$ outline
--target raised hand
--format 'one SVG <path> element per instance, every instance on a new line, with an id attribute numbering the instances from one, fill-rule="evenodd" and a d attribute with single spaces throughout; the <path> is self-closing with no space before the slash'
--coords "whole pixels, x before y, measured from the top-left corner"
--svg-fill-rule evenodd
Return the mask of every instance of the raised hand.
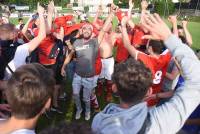
<path id="1" fill-rule="evenodd" d="M 39 3 L 38 1 L 37 8 L 37 12 L 39 15 L 43 15 L 45 11 L 43 7 L 39 4 Z"/>
<path id="2" fill-rule="evenodd" d="M 183 20 L 182 22 L 182 26 L 185 27 L 187 26 L 188 22 L 187 20 Z"/>
<path id="3" fill-rule="evenodd" d="M 177 23 L 177 16 L 176 15 L 172 15 L 168 17 L 168 19 L 172 24 Z"/>
<path id="4" fill-rule="evenodd" d="M 134 6 L 134 2 L 133 4 L 132 0 L 129 0 L 129 8 L 133 8 Z"/>
<path id="5" fill-rule="evenodd" d="M 165 23 L 160 17 L 158 14 L 153 14 L 155 15 L 148 14 L 150 15 L 143 15 L 144 19 L 141 23 L 142 26 L 149 31 L 150 35 L 146 35 L 142 38 L 148 39 L 163 40 L 163 41 L 169 38 L 170 35 L 172 34 L 169 28 Z"/>
<path id="6" fill-rule="evenodd" d="M 120 7 L 116 6 L 113 2 L 111 5 L 111 12 L 115 13 L 119 8 Z"/>
<path id="7" fill-rule="evenodd" d="M 54 1 L 50 1 L 48 5 L 48 12 L 54 12 L 55 10 Z"/>
<path id="8" fill-rule="evenodd" d="M 142 10 L 146 10 L 148 6 L 148 4 L 146 0 L 142 0 L 141 4 L 141 8 Z"/>

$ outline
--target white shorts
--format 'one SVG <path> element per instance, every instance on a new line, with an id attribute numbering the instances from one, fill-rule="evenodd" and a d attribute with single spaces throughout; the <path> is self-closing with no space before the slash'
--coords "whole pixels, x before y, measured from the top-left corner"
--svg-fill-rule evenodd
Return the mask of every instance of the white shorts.
<path id="1" fill-rule="evenodd" d="M 99 79 L 104 78 L 108 80 L 111 80 L 113 72 L 114 72 L 114 59 L 112 56 L 111 58 L 105 59 L 101 59 L 102 65 L 101 74 L 100 72 Z"/>

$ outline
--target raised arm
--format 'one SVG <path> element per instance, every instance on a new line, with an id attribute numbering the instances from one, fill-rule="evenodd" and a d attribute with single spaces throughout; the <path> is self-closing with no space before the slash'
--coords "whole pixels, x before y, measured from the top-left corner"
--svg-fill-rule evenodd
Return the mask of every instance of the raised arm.
<path id="1" fill-rule="evenodd" d="M 49 5 L 48 3 L 48 8 L 47 21 L 46 30 L 47 34 L 51 33 L 52 23 L 53 19 L 53 15 L 55 11 L 54 2 L 52 1 L 50 1 Z"/>
<path id="2" fill-rule="evenodd" d="M 145 14 L 146 14 L 147 10 L 148 4 L 146 0 L 142 0 L 141 3 L 141 16 L 140 20 L 142 23 L 143 20 L 142 19 Z"/>
<path id="3" fill-rule="evenodd" d="M 151 110 L 150 112 L 151 118 L 152 126 L 160 126 L 153 129 L 149 130 L 149 133 L 153 133 L 172 134 L 177 132 L 183 125 L 186 120 L 189 116 L 199 104 L 200 102 L 200 75 L 200 71 L 199 69 L 200 63 L 198 59 L 194 53 L 192 49 L 190 49 L 187 45 L 183 44 L 179 38 L 172 34 L 169 28 L 168 27 L 160 17 L 157 14 L 153 16 L 146 16 L 144 21 L 142 25 L 152 34 L 149 36 L 145 36 L 145 38 L 152 38 L 164 41 L 165 45 L 170 51 L 180 64 L 181 68 L 183 72 L 183 76 L 185 81 L 184 86 L 179 87 L 176 91 L 174 95 L 171 99 L 171 100 L 160 106 Z"/>
<path id="4" fill-rule="evenodd" d="M 129 4 L 128 17 L 130 20 L 132 17 L 132 10 L 134 6 L 132 0 L 129 0 Z"/>
<path id="5" fill-rule="evenodd" d="M 121 24 L 122 30 L 122 37 L 124 46 L 128 51 L 131 56 L 135 58 L 136 58 L 137 52 L 137 51 L 134 46 L 132 46 L 128 36 L 126 25 L 128 21 L 128 18 L 127 17 L 123 17 Z"/>
<path id="6" fill-rule="evenodd" d="M 192 42 L 192 37 L 187 27 L 188 22 L 184 20 L 183 22 L 182 20 L 182 24 L 185 36 L 187 42 L 190 47 L 192 46 L 193 40 Z"/>
<path id="7" fill-rule="evenodd" d="M 175 34 L 178 38 L 178 34 L 177 23 L 177 16 L 175 15 L 171 15 L 173 16 L 169 16 L 168 19 L 171 24 L 172 24 L 173 34 Z"/>
<path id="8" fill-rule="evenodd" d="M 133 0 L 129 0 L 129 5 L 128 18 L 128 22 L 127 22 L 132 29 L 136 26 L 135 25 L 132 20 L 132 9 L 134 6 L 134 5 L 132 1 Z"/>
<path id="9" fill-rule="evenodd" d="M 97 21 L 99 14 L 97 11 L 94 21 L 92 23 L 99 31 L 101 28 L 97 22 Z"/>
<path id="10" fill-rule="evenodd" d="M 32 20 L 32 18 L 31 16 L 24 26 L 22 30 L 22 34 L 25 35 L 26 35 L 26 33 L 28 29 L 29 24 Z"/>
<path id="11" fill-rule="evenodd" d="M 93 24 L 96 24 L 97 21 L 99 16 L 100 16 L 101 13 L 102 15 L 102 11 L 100 5 L 97 10 L 96 14 L 93 21 Z"/>
<path id="12" fill-rule="evenodd" d="M 109 26 L 109 25 L 111 22 L 114 16 L 114 12 L 115 12 L 117 7 L 113 4 L 111 7 L 111 11 L 106 20 L 103 26 L 103 27 L 99 33 L 98 38 L 98 44 L 100 45 L 102 41 L 105 34 L 106 31 L 107 33 Z"/>
<path id="13" fill-rule="evenodd" d="M 44 15 L 44 8 L 39 5 L 39 2 L 38 4 L 37 11 L 39 15 L 39 19 L 40 23 L 39 28 L 39 33 L 37 37 L 36 37 L 28 43 L 29 50 L 29 54 L 30 53 L 36 49 L 44 38 L 46 37 L 45 21 L 44 18 L 43 13 Z"/>

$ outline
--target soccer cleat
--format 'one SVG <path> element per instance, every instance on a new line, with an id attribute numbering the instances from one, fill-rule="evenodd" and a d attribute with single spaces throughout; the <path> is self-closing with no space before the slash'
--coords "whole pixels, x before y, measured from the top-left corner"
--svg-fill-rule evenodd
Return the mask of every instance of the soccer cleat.
<path id="1" fill-rule="evenodd" d="M 62 112 L 59 107 L 56 107 L 52 106 L 50 110 L 54 112 L 56 112 L 60 114 L 63 114 L 63 110 Z"/>

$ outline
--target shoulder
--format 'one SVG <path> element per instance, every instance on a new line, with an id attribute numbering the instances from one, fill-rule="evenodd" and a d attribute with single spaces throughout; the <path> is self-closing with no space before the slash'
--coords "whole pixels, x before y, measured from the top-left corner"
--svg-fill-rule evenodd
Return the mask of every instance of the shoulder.
<path id="1" fill-rule="evenodd" d="M 98 45 L 98 38 L 95 37 L 89 40 L 91 41 L 88 41 L 92 44 Z"/>
<path id="2" fill-rule="evenodd" d="M 16 52 L 23 53 L 21 52 L 28 51 L 29 47 L 29 44 L 27 43 L 24 44 L 17 47 Z"/>

